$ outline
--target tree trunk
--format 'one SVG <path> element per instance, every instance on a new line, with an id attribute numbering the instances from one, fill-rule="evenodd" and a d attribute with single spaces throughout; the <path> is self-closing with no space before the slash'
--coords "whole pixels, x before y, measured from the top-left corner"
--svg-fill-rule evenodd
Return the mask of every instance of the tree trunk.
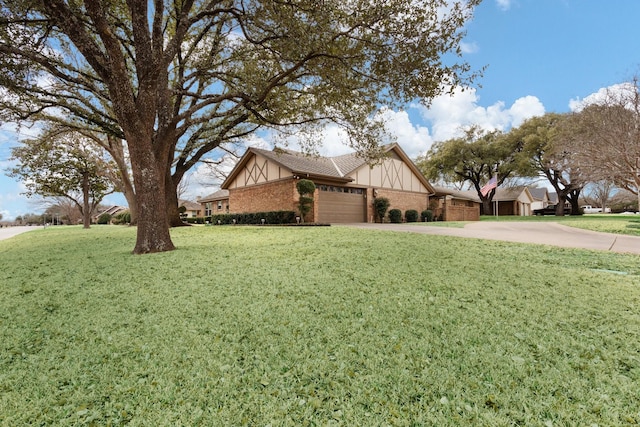
<path id="1" fill-rule="evenodd" d="M 482 201 L 482 214 L 485 215 L 489 215 L 496 214 L 492 212 L 492 200 L 488 198 L 483 198 Z"/>
<path id="2" fill-rule="evenodd" d="M 122 187 L 122 191 L 127 201 L 131 219 L 130 225 L 137 225 L 137 207 L 135 189 L 130 177 L 128 166 L 128 162 L 125 155 L 124 144 L 120 138 L 116 138 L 112 136 L 107 136 L 108 144 L 101 144 L 111 155 L 117 165 L 120 172 L 119 181 Z"/>
<path id="3" fill-rule="evenodd" d="M 581 214 L 579 204 L 579 194 L 580 196 L 581 189 L 574 189 L 569 192 L 567 199 L 569 202 L 571 206 L 571 215 L 579 215 Z M 604 208 L 603 211 L 604 213 Z"/>
<path id="4" fill-rule="evenodd" d="M 177 183 L 175 183 L 169 168 L 167 168 L 166 181 L 166 192 L 165 197 L 167 214 L 170 227 L 179 227 L 189 225 L 181 220 L 179 209 L 179 204 L 177 192 Z"/>
<path id="5" fill-rule="evenodd" d="M 565 216 L 564 210 L 564 206 L 567 199 L 567 192 L 566 190 L 560 191 L 557 190 L 558 202 L 556 208 L 555 216 Z"/>
<path id="6" fill-rule="evenodd" d="M 83 228 L 88 229 L 90 228 L 91 218 L 91 212 L 89 200 L 89 173 L 84 171 L 82 180 L 83 202 L 83 207 L 82 211 L 83 217 Z"/>
<path id="7" fill-rule="evenodd" d="M 132 161 L 134 181 L 137 203 L 137 238 L 135 247 L 133 251 L 134 254 L 141 254 L 170 251 L 176 249 L 169 234 L 169 224 L 166 209 L 165 196 L 164 161 L 157 161 L 153 152 L 150 141 L 136 141 L 136 144 L 129 144 Z"/>

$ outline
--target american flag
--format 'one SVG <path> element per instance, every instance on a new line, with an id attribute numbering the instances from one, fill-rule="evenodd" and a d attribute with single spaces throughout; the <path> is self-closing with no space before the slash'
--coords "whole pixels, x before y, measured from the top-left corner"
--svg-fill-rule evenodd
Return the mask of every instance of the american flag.
<path id="1" fill-rule="evenodd" d="M 488 193 L 493 189 L 497 188 L 497 175 L 494 175 L 481 189 L 480 191 L 483 196 L 487 196 Z"/>

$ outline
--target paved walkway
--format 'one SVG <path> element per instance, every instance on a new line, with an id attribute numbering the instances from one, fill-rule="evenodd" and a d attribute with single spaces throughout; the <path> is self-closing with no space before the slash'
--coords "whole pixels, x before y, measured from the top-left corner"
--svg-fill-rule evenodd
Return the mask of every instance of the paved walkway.
<path id="1" fill-rule="evenodd" d="M 25 232 L 43 228 L 40 226 L 15 226 L 11 227 L 0 227 L 0 240 L 3 240 Z"/>
<path id="2" fill-rule="evenodd" d="M 467 223 L 464 228 L 459 228 L 413 224 L 349 224 L 354 227 L 405 232 L 452 236 L 506 241 L 513 242 L 540 244 L 563 247 L 599 250 L 625 253 L 640 254 L 640 237 L 612 234 L 579 229 L 562 225 L 554 222 L 483 222 Z"/>

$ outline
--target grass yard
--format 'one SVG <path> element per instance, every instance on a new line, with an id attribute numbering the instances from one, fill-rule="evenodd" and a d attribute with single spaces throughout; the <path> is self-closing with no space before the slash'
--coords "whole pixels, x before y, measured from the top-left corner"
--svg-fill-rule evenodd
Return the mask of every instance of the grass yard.
<path id="1" fill-rule="evenodd" d="M 92 425 L 165 426 L 358 426 L 623 426 L 640 424 L 640 264 L 637 256 L 460 238 L 331 227 L 190 227 L 171 231 L 178 251 L 133 257 L 135 229 L 98 225 L 91 229 L 56 227 L 34 231 L 0 243 L 0 426 L 37 425 L 76 426 Z"/>

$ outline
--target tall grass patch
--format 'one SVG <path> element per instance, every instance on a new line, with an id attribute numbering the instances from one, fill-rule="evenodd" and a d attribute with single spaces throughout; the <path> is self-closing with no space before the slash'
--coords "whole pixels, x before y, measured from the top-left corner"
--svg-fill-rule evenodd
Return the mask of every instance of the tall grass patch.
<path id="1" fill-rule="evenodd" d="M 0 424 L 5 425 L 319 425 L 631 425 L 640 422 L 640 315 L 640 267 L 635 256 L 456 238 L 343 228 L 197 227 L 174 229 L 175 252 L 138 256 L 129 254 L 135 240 L 134 228 L 95 227 L 90 230 L 66 228 L 39 230 L 0 243 Z"/>

